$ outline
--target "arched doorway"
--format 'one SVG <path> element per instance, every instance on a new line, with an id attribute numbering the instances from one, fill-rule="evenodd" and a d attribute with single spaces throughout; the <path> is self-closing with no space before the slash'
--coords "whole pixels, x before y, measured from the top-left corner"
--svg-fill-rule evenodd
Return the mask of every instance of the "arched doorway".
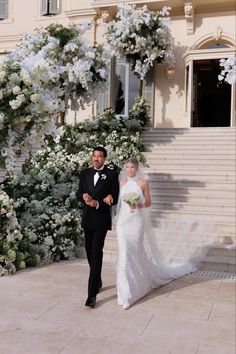
<path id="1" fill-rule="evenodd" d="M 235 50 L 232 45 L 230 45 L 228 41 L 212 41 L 212 37 L 208 42 L 205 39 L 204 44 L 199 45 L 199 49 L 192 50 L 187 53 L 185 57 L 186 71 L 186 83 L 185 87 L 186 95 L 186 111 L 189 122 L 189 127 L 229 127 L 235 125 L 235 87 L 225 82 L 219 82 L 218 77 L 221 71 L 219 60 L 234 55 Z"/>

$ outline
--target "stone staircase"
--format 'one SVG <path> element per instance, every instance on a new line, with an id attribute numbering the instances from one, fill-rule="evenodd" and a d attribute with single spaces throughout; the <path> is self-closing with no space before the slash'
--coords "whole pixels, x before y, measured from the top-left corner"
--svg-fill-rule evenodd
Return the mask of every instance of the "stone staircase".
<path id="1" fill-rule="evenodd" d="M 204 223 L 211 226 L 205 236 L 211 240 L 212 246 L 200 267 L 201 270 L 224 271 L 235 272 L 235 161 L 236 133 L 234 128 L 193 128 L 189 129 L 154 129 L 146 130 L 143 135 L 143 142 L 145 146 L 145 156 L 148 167 L 146 168 L 152 192 L 152 215 L 154 227 L 159 227 L 158 231 L 174 233 L 176 224 L 185 224 L 189 222 Z M 104 260 L 108 262 L 116 262 L 116 242 L 115 229 L 107 234 L 104 252 Z"/>

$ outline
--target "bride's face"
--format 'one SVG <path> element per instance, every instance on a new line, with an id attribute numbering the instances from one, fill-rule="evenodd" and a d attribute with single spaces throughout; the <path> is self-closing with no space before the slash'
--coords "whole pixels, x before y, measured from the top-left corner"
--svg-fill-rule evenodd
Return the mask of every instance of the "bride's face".
<path id="1" fill-rule="evenodd" d="M 134 177 L 136 175 L 137 171 L 137 166 L 131 163 L 127 163 L 126 166 L 126 172 L 128 177 Z"/>

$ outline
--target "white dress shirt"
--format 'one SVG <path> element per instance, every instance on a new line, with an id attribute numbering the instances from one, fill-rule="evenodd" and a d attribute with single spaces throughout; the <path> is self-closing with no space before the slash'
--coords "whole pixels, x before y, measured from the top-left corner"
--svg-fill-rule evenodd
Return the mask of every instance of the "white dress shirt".
<path id="1" fill-rule="evenodd" d="M 99 178 L 99 173 L 97 172 L 94 174 L 94 186 L 95 186 Z M 104 167 L 104 166 L 103 166 L 99 169 L 96 170 L 98 171 L 102 171 Z"/>

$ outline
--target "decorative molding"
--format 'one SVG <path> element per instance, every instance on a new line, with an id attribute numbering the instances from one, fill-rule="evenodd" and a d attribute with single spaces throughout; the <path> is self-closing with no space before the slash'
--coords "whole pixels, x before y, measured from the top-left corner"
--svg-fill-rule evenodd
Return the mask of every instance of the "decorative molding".
<path id="1" fill-rule="evenodd" d="M 201 37 L 192 45 L 190 49 L 193 50 L 204 49 L 205 46 L 211 43 L 216 41 L 216 40 L 213 36 L 213 32 L 211 33 L 209 33 Z M 235 51 L 235 49 L 236 43 L 235 38 L 228 33 L 222 31 L 220 38 L 220 40 L 221 42 L 229 45 L 231 47 L 229 48 L 234 48 Z"/>
<path id="2" fill-rule="evenodd" d="M 7 35 L 5 36 L 0 36 L 0 53 L 9 52 L 11 52 L 14 48 L 21 40 L 23 36 L 24 35 Z"/>
<path id="3" fill-rule="evenodd" d="M 186 23 L 187 30 L 187 34 L 193 34 L 194 32 L 194 9 L 192 1 L 189 1 L 184 3 L 184 12 Z"/>
<path id="4" fill-rule="evenodd" d="M 92 8 L 87 8 L 83 9 L 78 9 L 65 11 L 66 16 L 69 18 L 79 17 L 88 16 L 88 17 L 91 16 L 96 16 L 96 10 Z"/>
<path id="5" fill-rule="evenodd" d="M 219 49 L 203 49 L 189 50 L 185 53 L 184 53 L 183 57 L 185 64 L 186 65 L 192 61 L 195 60 L 214 59 L 218 59 L 231 56 L 234 55 L 235 51 L 235 49 L 233 48 L 221 48 Z"/>
<path id="6" fill-rule="evenodd" d="M 218 26 L 217 26 L 215 30 L 216 31 L 212 33 L 213 40 L 214 38 L 217 42 L 220 38 L 221 39 L 223 31 L 222 27 Z"/>

